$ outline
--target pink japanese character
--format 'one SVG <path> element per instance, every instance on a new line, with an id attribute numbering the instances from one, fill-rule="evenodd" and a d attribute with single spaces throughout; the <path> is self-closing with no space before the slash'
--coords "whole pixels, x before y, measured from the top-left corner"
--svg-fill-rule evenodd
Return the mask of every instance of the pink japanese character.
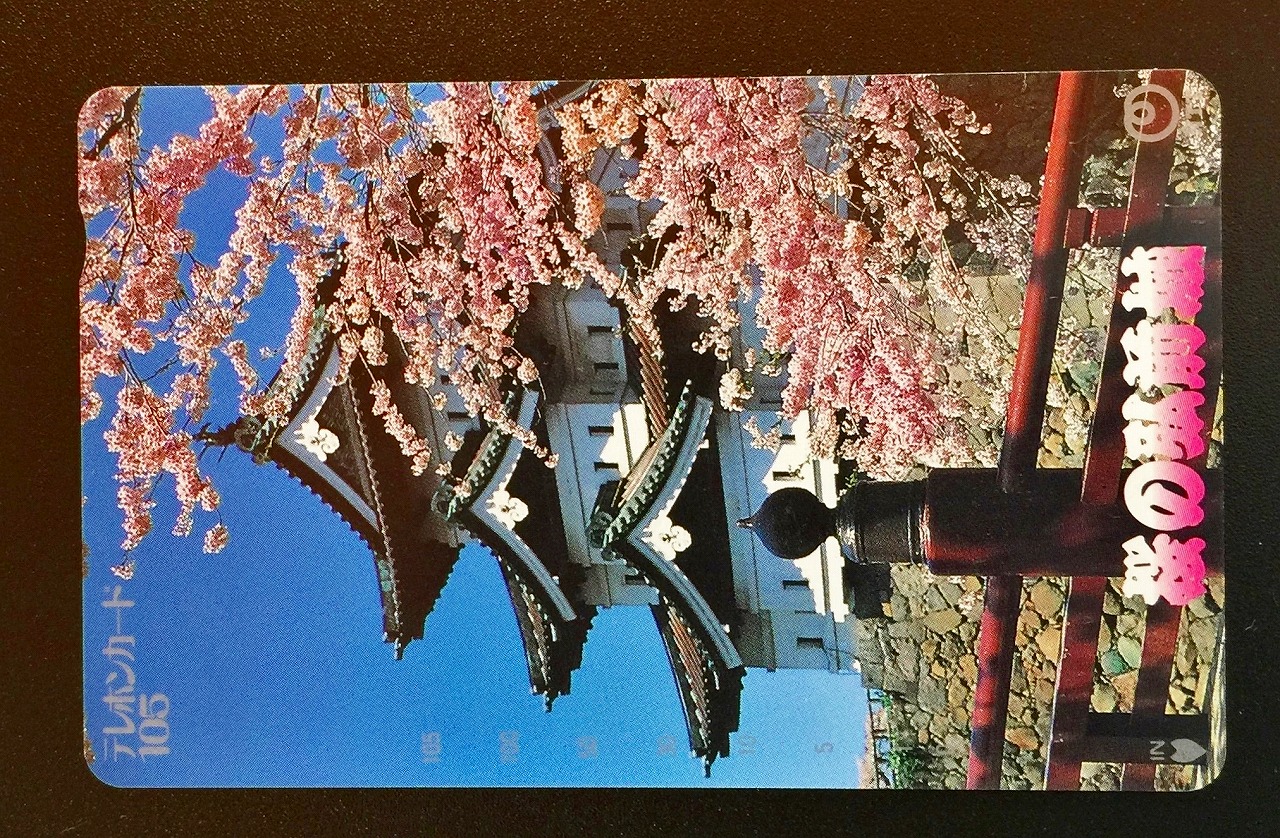
<path id="1" fill-rule="evenodd" d="M 1120 269 L 1123 275 L 1136 275 L 1136 279 L 1122 297 L 1121 302 L 1126 310 L 1144 309 L 1149 317 L 1157 317 L 1171 307 L 1180 318 L 1190 321 L 1201 308 L 1200 299 L 1203 293 L 1205 247 L 1197 245 L 1182 247 L 1157 247 L 1149 249 L 1138 247 L 1121 262 Z"/>
<path id="2" fill-rule="evenodd" d="M 1206 572 L 1202 554 L 1205 543 L 1201 538 L 1193 538 L 1184 543 L 1173 539 L 1167 534 L 1162 533 L 1155 536 L 1150 545 L 1143 536 L 1135 536 L 1122 544 L 1127 552 L 1125 563 L 1127 574 L 1122 590 L 1125 596 L 1141 596 L 1148 605 L 1153 605 L 1162 597 L 1172 605 L 1182 606 L 1203 595 L 1207 589 L 1204 582 Z"/>
<path id="3" fill-rule="evenodd" d="M 1155 402 L 1146 401 L 1137 393 L 1132 394 L 1122 406 L 1122 417 L 1129 421 L 1124 431 L 1126 455 L 1135 460 L 1150 459 L 1190 459 L 1204 452 L 1206 446 L 1201 434 L 1205 425 L 1195 410 L 1204 403 L 1204 395 L 1194 390 L 1182 390 L 1167 395 Z"/>
<path id="4" fill-rule="evenodd" d="M 1191 324 L 1153 322 L 1144 320 L 1125 330 L 1120 340 L 1128 361 L 1123 371 L 1125 383 L 1147 390 L 1166 385 L 1179 385 L 1194 389 L 1203 388 L 1205 382 L 1200 373 L 1206 362 L 1194 353 L 1204 344 L 1205 336 L 1201 329 Z"/>
<path id="5" fill-rule="evenodd" d="M 1144 463 L 1136 467 L 1126 478 L 1123 491 L 1126 508 L 1135 519 L 1145 526 L 1155 530 L 1174 531 L 1200 525 L 1205 515 L 1202 504 L 1206 491 L 1203 479 L 1195 469 L 1182 462 L 1159 460 Z"/>

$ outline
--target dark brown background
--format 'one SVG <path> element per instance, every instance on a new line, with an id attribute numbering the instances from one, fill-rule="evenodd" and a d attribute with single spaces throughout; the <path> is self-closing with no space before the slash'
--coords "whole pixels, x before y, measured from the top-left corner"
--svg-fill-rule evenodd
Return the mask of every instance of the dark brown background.
<path id="1" fill-rule="evenodd" d="M 1270 204 L 1277 194 L 1276 110 L 1277 12 L 1273 3 L 1198 2 L 1173 9 L 1155 3 L 1031 2 L 989 11 L 967 2 L 737 3 L 725 11 L 703 2 L 681 2 L 673 18 L 655 3 L 422 3 L 413 11 L 384 2 L 275 2 L 253 11 L 242 3 L 220 11 L 186 0 L 161 10 L 114 2 L 26 4 L 0 0 L 0 278 L 1 282 L 0 441 L 4 478 L 0 611 L 0 832 L 9 835 L 191 835 L 588 834 L 649 833 L 763 835 L 827 832 L 909 835 L 1165 832 L 1182 836 L 1259 833 L 1276 811 L 1275 667 L 1278 564 L 1275 485 L 1276 225 Z M 1191 67 L 1217 84 L 1224 102 L 1228 543 L 1229 753 L 1225 775 L 1206 791 L 1185 795 L 911 792 L 507 791 L 372 790 L 216 791 L 116 790 L 93 780 L 81 758 L 81 683 L 75 303 L 83 234 L 75 199 L 74 121 L 86 95 L 104 85 L 307 81 L 418 80 L 878 72 L 1027 71 L 1151 66 Z"/>

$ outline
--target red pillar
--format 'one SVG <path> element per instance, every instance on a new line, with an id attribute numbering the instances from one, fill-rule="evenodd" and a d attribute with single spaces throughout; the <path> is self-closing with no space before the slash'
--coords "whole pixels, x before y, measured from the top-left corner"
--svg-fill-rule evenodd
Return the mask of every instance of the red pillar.
<path id="1" fill-rule="evenodd" d="M 1091 74 L 1081 72 L 1064 72 L 1060 76 L 1033 246 L 1033 257 L 1026 289 L 1000 461 L 1001 486 L 1007 491 L 1017 491 L 1035 467 L 1040 444 L 1048 381 L 1063 294 L 1069 252 L 1065 243 L 1070 211 L 1077 205 L 1083 164 L 1087 148 L 1085 130 L 1092 85 Z"/>
<path id="2" fill-rule="evenodd" d="M 1088 73 L 1065 72 L 1060 75 L 1033 248 L 1033 260 L 1027 288 L 1001 454 L 999 480 L 1005 492 L 1018 490 L 1035 468 L 1039 449 L 1048 380 L 1062 298 L 1068 252 L 1065 243 L 1069 211 L 1077 202 L 1084 157 L 1085 124 L 1092 84 Z M 978 650 L 979 665 L 967 779 L 968 788 L 999 788 L 1017 618 L 1020 603 L 1021 577 L 994 576 L 987 579 L 987 598 L 979 631 Z"/>

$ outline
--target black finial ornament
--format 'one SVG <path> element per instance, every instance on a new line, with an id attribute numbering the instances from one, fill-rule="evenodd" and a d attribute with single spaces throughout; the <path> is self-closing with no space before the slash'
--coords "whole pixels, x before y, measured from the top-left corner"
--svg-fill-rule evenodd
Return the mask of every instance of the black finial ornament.
<path id="1" fill-rule="evenodd" d="M 800 559 L 812 553 L 829 537 L 835 535 L 834 512 L 808 490 L 798 487 L 788 487 L 770 494 L 752 517 L 738 521 L 738 525 L 753 530 L 765 548 L 778 557 L 790 560 Z"/>

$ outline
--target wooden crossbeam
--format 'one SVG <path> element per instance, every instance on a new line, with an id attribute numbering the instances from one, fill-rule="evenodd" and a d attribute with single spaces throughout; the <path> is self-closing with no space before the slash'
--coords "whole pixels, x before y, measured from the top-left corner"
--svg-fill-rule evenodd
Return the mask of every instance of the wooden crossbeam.
<path id="1" fill-rule="evenodd" d="M 1161 600 L 1147 609 L 1139 673 L 1135 691 L 1133 713 L 1134 723 L 1139 724 L 1163 717 L 1168 701 L 1173 662 L 1183 609 Z M 1155 764 L 1141 759 L 1115 761 L 1135 764 L 1126 765 L 1121 776 L 1121 790 L 1149 790 L 1154 788 Z"/>
<path id="2" fill-rule="evenodd" d="M 1080 747 L 1086 728 L 1093 688 L 1094 666 L 1096 659 L 1103 598 L 1107 585 L 1107 577 L 1071 577 L 1063 630 L 1062 649 L 1055 688 L 1046 775 L 1046 790 L 1078 790 L 1080 782 Z"/>
<path id="3" fill-rule="evenodd" d="M 1027 282 L 999 464 L 1000 485 L 1006 493 L 1024 489 L 1029 474 L 1036 468 L 1049 380 L 1069 255 L 1064 243 L 1070 209 L 1076 203 L 1087 146 L 1085 132 L 1092 87 L 1091 73 L 1065 72 L 1060 75 L 1039 205 L 1031 265 Z"/>
<path id="4" fill-rule="evenodd" d="M 966 787 L 970 789 L 999 789 L 1000 783 L 1017 626 L 1022 604 L 1022 576 L 997 576 L 987 578 L 984 595 L 984 607 L 979 628 L 977 649 L 978 671 L 971 726 L 970 754 L 967 769 Z"/>
<path id="5" fill-rule="evenodd" d="M 1085 207 L 1076 207 L 1069 210 L 1063 245 L 1069 249 L 1080 248 L 1087 244 L 1094 247 L 1118 247 L 1122 244 L 1127 210 L 1123 207 L 1108 207 L 1093 209 Z M 1165 206 L 1161 225 L 1162 235 L 1168 243 L 1184 244 L 1195 243 L 1213 244 L 1220 240 L 1221 222 L 1220 206 L 1212 205 L 1193 206 Z"/>
<path id="6" fill-rule="evenodd" d="M 1004 491 L 1018 491 L 1035 468 L 1040 444 L 1048 382 L 1065 281 L 1068 253 L 1063 244 L 1070 210 L 1077 198 L 1086 149 L 1085 128 L 1093 81 L 1089 73 L 1063 71 L 1059 78 L 1033 247 L 1033 256 L 1023 306 L 1023 315 L 1000 456 L 999 479 Z M 988 576 L 977 648 L 978 668 L 966 785 L 972 789 L 999 789 L 1017 623 L 1021 602 L 1022 578 L 1015 576 Z"/>

